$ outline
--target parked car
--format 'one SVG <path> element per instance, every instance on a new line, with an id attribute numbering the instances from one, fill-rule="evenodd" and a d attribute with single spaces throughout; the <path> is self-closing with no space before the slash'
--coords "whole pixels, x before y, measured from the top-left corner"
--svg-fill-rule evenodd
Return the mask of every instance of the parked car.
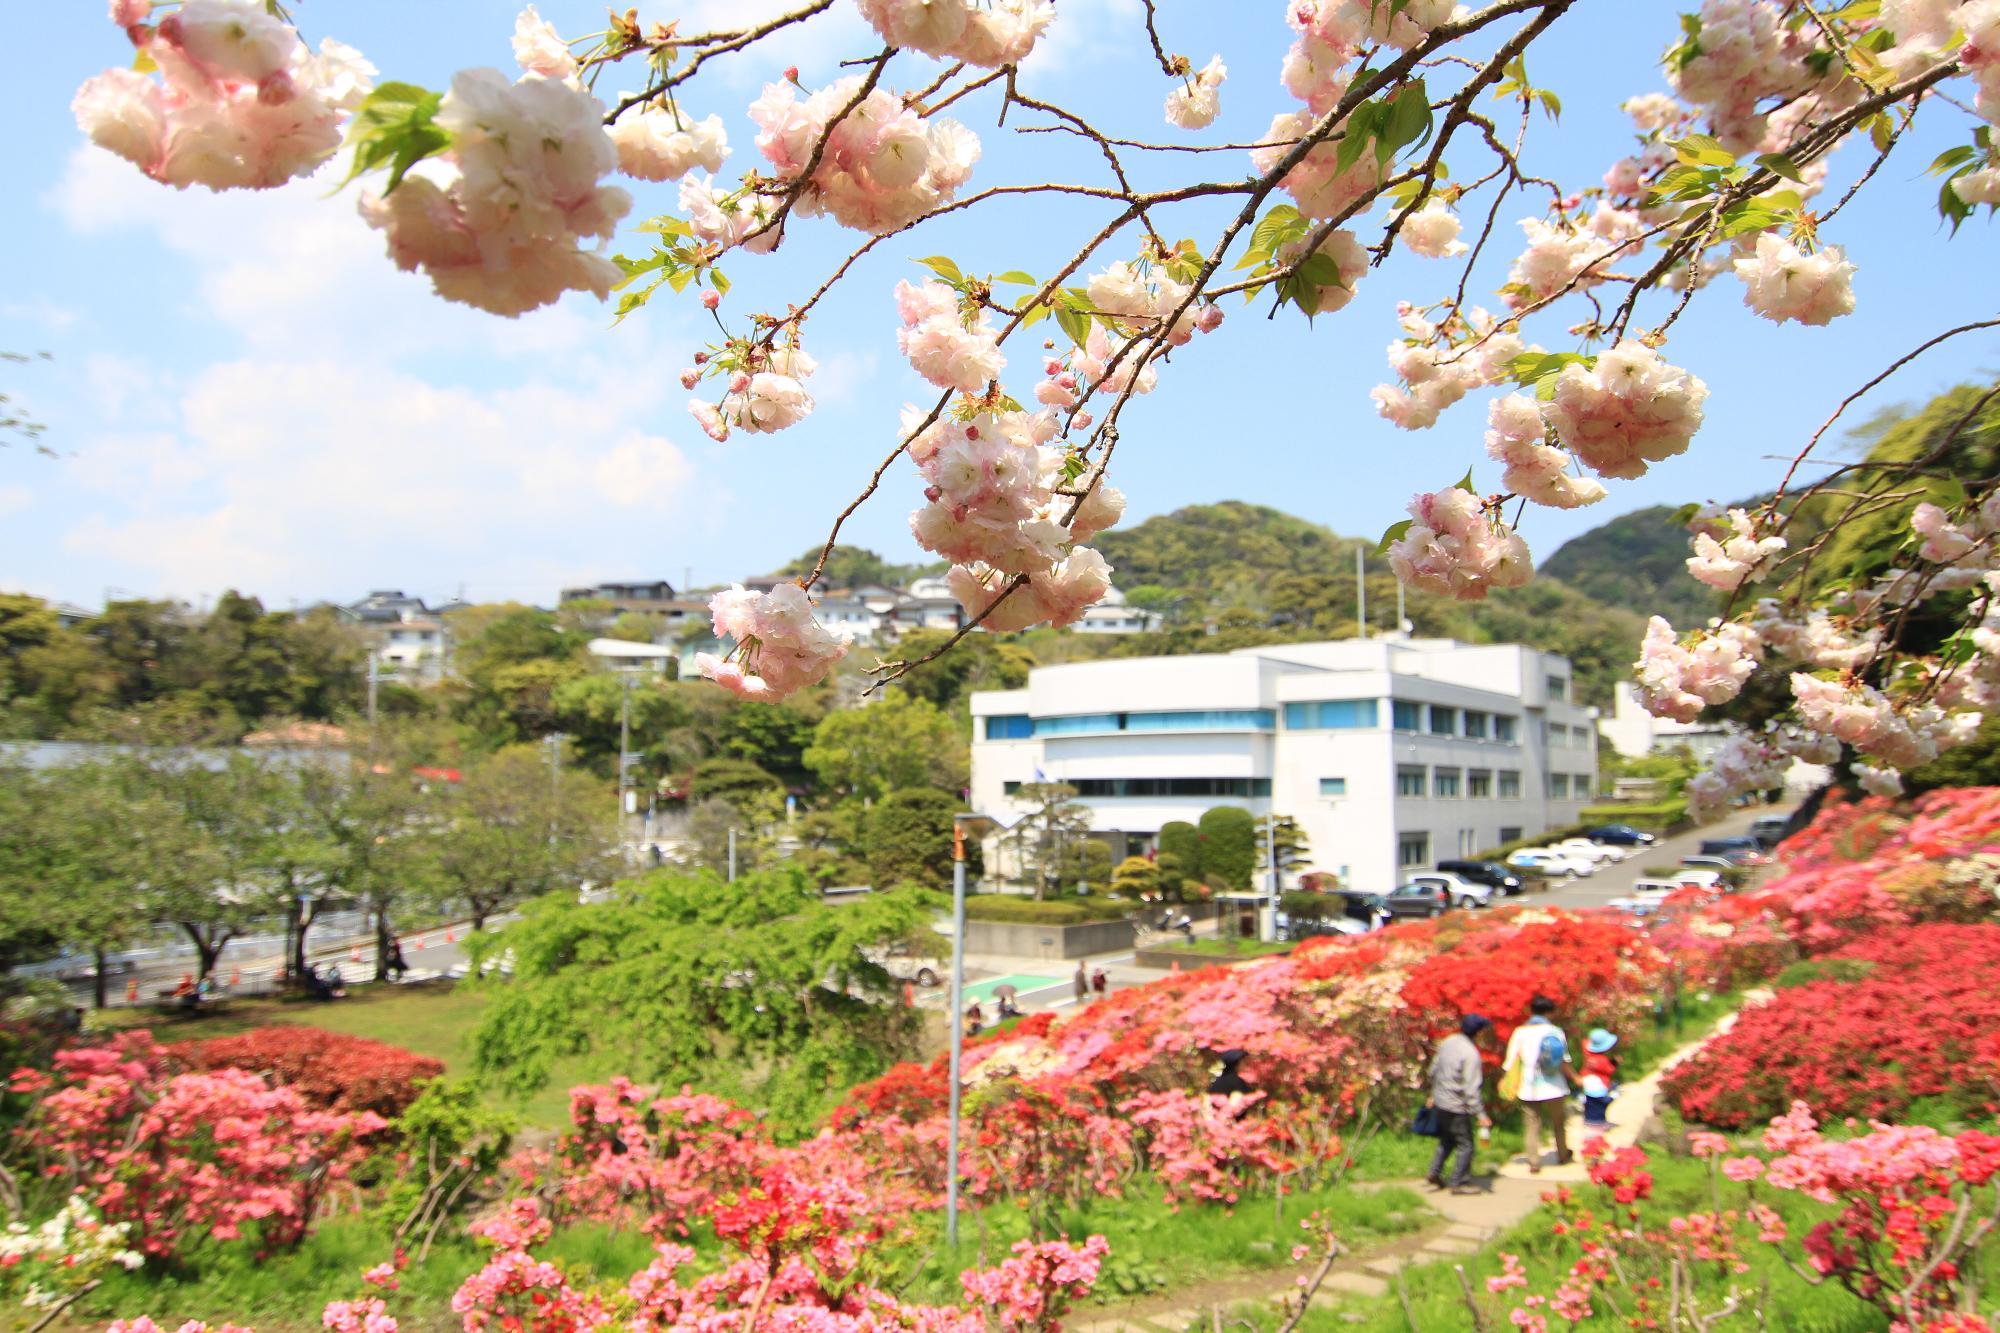
<path id="1" fill-rule="evenodd" d="M 1628 847 L 1643 847 L 1652 845 L 1658 841 L 1656 834 L 1637 829 L 1629 825 L 1618 824 L 1601 826 L 1588 830 L 1586 835 L 1591 841 L 1609 845 Z"/>
<path id="2" fill-rule="evenodd" d="M 1450 895 L 1439 883 L 1425 884 L 1412 881 L 1381 897 L 1392 915 L 1396 917 L 1437 917 L 1451 907 Z"/>
<path id="3" fill-rule="evenodd" d="M 895 942 L 885 946 L 863 950 L 864 956 L 881 966 L 897 981 L 913 982 L 926 988 L 938 986 L 948 967 L 941 959 L 924 953 L 905 942 Z"/>
<path id="4" fill-rule="evenodd" d="M 1682 887 L 1693 887 L 1716 893 L 1723 892 L 1726 887 L 1721 872 L 1714 869 L 1694 867 L 1685 867 L 1676 873 L 1675 879 Z"/>
<path id="5" fill-rule="evenodd" d="M 1524 848 L 1508 856 L 1507 864 L 1514 867 L 1538 871 L 1552 878 L 1581 877 L 1593 875 L 1597 868 L 1595 862 L 1573 857 L 1549 848 Z"/>
<path id="6" fill-rule="evenodd" d="M 1756 838 L 1749 836 L 1704 840 L 1699 845 L 1699 854 L 1723 856 L 1746 865 L 1759 865 L 1768 864 L 1771 858 Z"/>
<path id="7" fill-rule="evenodd" d="M 1768 851 L 1774 848 L 1784 838 L 1791 823 L 1791 815 L 1768 815 L 1760 817 L 1753 822 L 1750 828 L 1750 835 L 1758 844 L 1761 849 Z"/>
<path id="8" fill-rule="evenodd" d="M 1342 919 L 1359 924 L 1365 931 L 1380 928 L 1395 914 L 1386 896 L 1382 894 L 1352 889 L 1342 889 L 1332 891 L 1345 901 Z"/>
<path id="9" fill-rule="evenodd" d="M 1444 860 L 1437 863 L 1437 871 L 1452 874 L 1474 882 L 1487 885 L 1509 896 L 1519 895 L 1525 886 L 1522 878 L 1500 863 L 1488 861 Z"/>
<path id="10" fill-rule="evenodd" d="M 1595 843 L 1585 838 L 1570 838 L 1550 845 L 1551 850 L 1600 865 L 1622 861 L 1628 854 L 1625 850 L 1612 845 Z"/>
<path id="11" fill-rule="evenodd" d="M 1489 905 L 1498 891 L 1493 886 L 1473 881 L 1454 874 L 1435 873 L 1411 877 L 1407 886 L 1417 886 L 1437 890 L 1443 893 L 1449 905 L 1454 908 L 1469 909 Z"/>
<path id="12" fill-rule="evenodd" d="M 1694 854 L 1681 858 L 1681 867 L 1707 869 L 1719 872 L 1744 868 L 1744 862 L 1735 856 L 1706 854 Z"/>
<path id="13" fill-rule="evenodd" d="M 1688 887 L 1683 881 L 1669 879 L 1641 878 L 1633 882 L 1627 892 L 1634 896 L 1665 898 Z"/>

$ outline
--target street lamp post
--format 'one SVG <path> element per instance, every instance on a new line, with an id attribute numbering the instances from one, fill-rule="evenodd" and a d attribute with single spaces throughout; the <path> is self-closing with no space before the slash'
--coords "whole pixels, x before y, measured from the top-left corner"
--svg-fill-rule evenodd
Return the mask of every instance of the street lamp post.
<path id="1" fill-rule="evenodd" d="M 949 1025 L 948 1144 L 946 1232 L 947 1246 L 957 1247 L 958 1220 L 963 1022 L 965 907 L 967 879 L 966 833 L 984 834 L 1002 827 L 993 819 L 981 815 L 957 814 L 953 823 L 953 918 Z"/>
<path id="2" fill-rule="evenodd" d="M 626 796 L 628 784 L 630 711 L 631 691 L 634 678 L 628 673 L 622 677 L 620 732 L 620 744 L 617 769 L 617 802 L 622 845 L 626 811 Z"/>
<path id="3" fill-rule="evenodd" d="M 1269 876 L 1267 889 L 1268 903 L 1268 932 L 1265 936 L 1266 942 L 1277 940 L 1277 918 L 1280 901 L 1280 875 L 1275 853 L 1275 813 L 1267 812 L 1265 835 L 1267 867 Z"/>

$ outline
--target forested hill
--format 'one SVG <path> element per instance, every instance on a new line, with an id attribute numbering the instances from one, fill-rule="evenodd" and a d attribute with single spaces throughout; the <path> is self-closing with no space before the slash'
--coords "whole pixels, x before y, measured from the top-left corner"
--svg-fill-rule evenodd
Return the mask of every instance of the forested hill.
<path id="1" fill-rule="evenodd" d="M 1656 506 L 1621 515 L 1563 544 L 1539 566 L 1541 575 L 1556 578 L 1603 603 L 1633 608 L 1663 616 L 1682 631 L 1699 625 L 1719 613 L 1715 592 L 1688 575 L 1689 537 L 1686 527 L 1676 522 L 1676 508 Z"/>
<path id="2" fill-rule="evenodd" d="M 1093 539 L 1114 568 L 1114 581 L 1132 603 L 1159 611 L 1167 620 L 1162 632 L 1121 637 L 1065 636 L 1071 651 L 1128 654 L 1215 652 L 1266 643 L 1354 636 L 1356 632 L 1355 550 L 1365 550 L 1368 625 L 1372 633 L 1394 629 L 1397 585 L 1385 559 L 1368 543 L 1268 507 L 1228 501 L 1179 510 Z M 1406 613 L 1417 635 L 1448 636 L 1472 642 L 1520 642 L 1565 654 L 1575 663 L 1584 701 L 1606 706 L 1613 682 L 1628 675 L 1643 631 L 1643 602 L 1625 598 L 1610 606 L 1553 579 L 1539 578 L 1525 588 L 1497 594 L 1484 603 L 1460 603 L 1416 591 L 1407 594 Z M 1038 642 L 1033 650 L 1039 660 L 1052 660 L 1056 645 Z"/>

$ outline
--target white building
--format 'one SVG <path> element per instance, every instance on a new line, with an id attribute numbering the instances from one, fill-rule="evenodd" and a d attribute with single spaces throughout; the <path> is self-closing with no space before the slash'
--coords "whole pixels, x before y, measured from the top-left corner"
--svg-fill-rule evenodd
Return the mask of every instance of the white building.
<path id="1" fill-rule="evenodd" d="M 1570 663 L 1562 657 L 1515 645 L 1474 646 L 1447 640 L 1373 639 L 1258 647 L 1220 655 L 1123 659 L 1036 668 L 1025 689 L 973 694 L 972 808 L 1011 824 L 1027 813 L 1015 790 L 1035 781 L 1066 782 L 1092 810 L 1092 829 L 1118 857 L 1150 849 L 1161 826 L 1223 804 L 1297 819 L 1309 842 L 1305 871 L 1335 874 L 1343 884 L 1383 890 L 1412 870 L 1575 821 L 1595 788 L 1596 752 L 1592 711 L 1573 703 Z"/>

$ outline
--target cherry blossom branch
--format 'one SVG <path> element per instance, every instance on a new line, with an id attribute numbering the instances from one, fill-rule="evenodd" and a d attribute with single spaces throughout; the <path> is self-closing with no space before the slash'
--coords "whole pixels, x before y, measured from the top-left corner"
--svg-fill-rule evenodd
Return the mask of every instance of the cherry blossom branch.
<path id="1" fill-rule="evenodd" d="M 872 93 L 889 61 L 896 53 L 896 47 L 887 46 L 873 59 L 869 72 L 848 102 L 831 118 L 817 137 L 808 159 L 794 180 L 784 188 L 780 204 L 766 222 L 743 237 L 739 244 L 745 244 L 776 229 L 780 229 L 798 200 L 806 190 L 814 187 L 813 177 L 838 127 Z"/>
<path id="2" fill-rule="evenodd" d="M 1143 0 L 1145 26 L 1154 56 L 1165 74 L 1170 77 L 1177 76 L 1185 73 L 1165 51 L 1156 25 L 1155 0 Z"/>
<path id="3" fill-rule="evenodd" d="M 674 42 L 675 47 L 703 46 L 684 71 L 668 76 L 641 92 L 622 99 L 604 118 L 608 125 L 633 107 L 652 100 L 693 77 L 707 60 L 714 56 L 741 50 L 789 26 L 803 22 L 831 8 L 835 0 L 813 0 L 800 9 L 783 14 L 761 25 L 733 32 L 718 31 Z"/>

